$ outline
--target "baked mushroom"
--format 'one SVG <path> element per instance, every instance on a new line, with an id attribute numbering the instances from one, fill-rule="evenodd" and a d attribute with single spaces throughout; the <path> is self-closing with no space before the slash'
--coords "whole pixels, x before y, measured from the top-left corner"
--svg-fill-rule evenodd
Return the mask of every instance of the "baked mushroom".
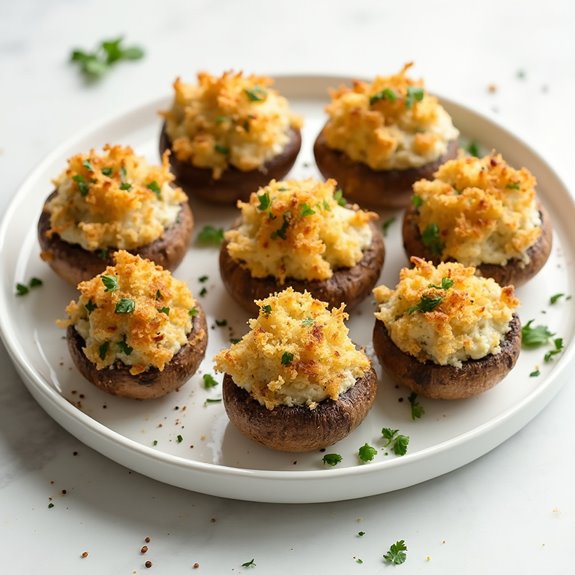
<path id="1" fill-rule="evenodd" d="M 476 276 L 474 268 L 455 263 L 441 263 L 436 267 L 430 262 L 415 257 L 411 259 L 415 267 L 401 270 L 399 283 L 393 290 L 383 285 L 376 288 L 374 293 L 378 307 L 373 336 L 374 349 L 385 372 L 395 382 L 405 386 L 417 394 L 434 399 L 463 399 L 486 391 L 501 381 L 514 366 L 520 353 L 521 341 L 521 323 L 514 310 L 519 304 L 512 286 L 502 287 L 492 279 Z"/>
<path id="2" fill-rule="evenodd" d="M 344 86 L 331 92 L 331 102 L 325 107 L 329 118 L 315 141 L 314 154 L 318 168 L 324 176 L 337 180 L 348 199 L 361 205 L 382 209 L 405 208 L 409 202 L 412 184 L 421 178 L 430 177 L 443 162 L 457 155 L 459 131 L 453 126 L 451 118 L 435 97 L 426 92 L 422 81 L 414 81 L 406 75 L 412 64 L 406 64 L 398 74 L 386 77 L 376 77 L 372 83 L 355 80 L 351 88 Z"/>
<path id="3" fill-rule="evenodd" d="M 78 154 L 68 159 L 68 167 L 54 182 L 56 189 L 46 200 L 37 227 L 42 259 L 63 279 L 74 286 L 97 275 L 113 262 L 113 253 L 121 248 L 150 260 L 167 269 L 174 270 L 185 256 L 192 237 L 193 217 L 185 194 L 178 188 L 171 186 L 174 178 L 169 169 L 167 154 L 163 156 L 162 166 L 151 166 L 141 157 L 136 156 L 130 147 L 105 145 L 101 155 L 92 149 L 88 154 Z"/>
<path id="4" fill-rule="evenodd" d="M 438 263 L 442 261 L 456 261 L 468 266 L 474 266 L 480 275 L 493 278 L 501 285 L 513 284 L 517 288 L 537 274 L 548 259 L 552 245 L 552 227 L 548 214 L 537 200 L 535 178 L 525 167 L 517 170 L 508 165 L 499 154 L 493 153 L 482 158 L 463 157 L 447 162 L 436 172 L 432 180 L 420 180 L 414 184 L 412 201 L 404 216 L 402 231 L 405 250 L 408 256 L 417 256 Z"/>
<path id="5" fill-rule="evenodd" d="M 170 272 L 149 261 L 122 250 L 114 254 L 115 265 L 107 267 L 103 273 L 78 285 L 80 296 L 65 308 L 69 319 L 58 321 L 59 326 L 67 328 L 68 347 L 75 365 L 85 378 L 101 389 L 111 394 L 136 399 L 152 399 L 160 397 L 180 387 L 195 373 L 205 354 L 207 343 L 206 319 L 201 306 L 195 300 L 185 283 L 172 277 Z"/>
<path id="6" fill-rule="evenodd" d="M 379 227 L 373 222 L 378 218 L 377 214 L 360 210 L 357 205 L 347 205 L 333 180 L 324 181 L 308 180 L 273 181 L 267 186 L 251 194 L 249 202 L 239 202 L 241 217 L 235 227 L 225 233 L 225 239 L 220 251 L 220 271 L 224 285 L 235 300 L 251 313 L 257 313 L 258 307 L 254 300 L 264 298 L 285 286 L 291 286 L 297 291 L 308 291 L 316 298 L 334 307 L 343 303 L 351 310 L 370 294 L 378 279 L 383 265 L 385 252 L 383 239 Z"/>
<path id="7" fill-rule="evenodd" d="M 175 97 L 170 109 L 162 113 L 165 119 L 160 136 L 160 151 L 171 150 L 170 163 L 178 184 L 190 195 L 212 203 L 233 205 L 238 199 L 247 200 L 251 192 L 273 179 L 282 179 L 293 166 L 301 146 L 301 118 L 290 111 L 288 101 L 272 88 L 272 79 L 267 77 L 228 72 L 217 78 L 201 71 L 196 85 L 183 83 L 178 77 L 174 83 Z"/>
<path id="8" fill-rule="evenodd" d="M 223 401 L 230 420 L 245 436 L 267 447 L 281 451 L 302 452 L 317 450 L 343 439 L 365 418 L 375 399 L 377 384 L 376 374 L 366 354 L 355 347 L 349 338 L 344 321 L 347 317 L 343 306 L 329 310 L 327 304 L 316 300 L 307 292 L 302 293 L 287 289 L 257 302 L 260 311 L 258 317 L 249 321 L 250 331 L 236 344 L 216 355 L 214 359 L 217 370 L 225 373 L 223 384 Z"/>

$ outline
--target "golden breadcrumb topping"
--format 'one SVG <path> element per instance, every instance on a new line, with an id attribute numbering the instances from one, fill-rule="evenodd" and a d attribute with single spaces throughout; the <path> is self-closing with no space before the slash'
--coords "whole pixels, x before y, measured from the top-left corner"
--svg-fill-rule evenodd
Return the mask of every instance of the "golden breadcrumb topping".
<path id="1" fill-rule="evenodd" d="M 181 189 L 170 186 L 174 178 L 169 169 L 168 154 L 164 154 L 161 166 L 149 165 L 144 158 L 135 155 L 131 147 L 105 145 L 101 154 L 92 149 L 88 154 L 77 154 L 69 159 L 67 169 L 54 180 L 57 195 L 46 204 L 50 215 L 51 227 L 48 234 L 57 234 L 65 241 L 79 245 L 90 251 L 111 248 L 130 250 L 147 244 L 159 238 L 167 227 L 175 222 L 187 197 Z"/>
<path id="2" fill-rule="evenodd" d="M 354 81 L 352 87 L 343 86 L 330 92 L 332 102 L 325 107 L 329 118 L 323 132 L 329 147 L 343 152 L 354 161 L 366 164 L 374 170 L 402 169 L 418 167 L 435 160 L 447 151 L 448 142 L 457 138 L 460 133 L 454 127 L 450 117 L 435 97 L 426 92 L 422 81 L 409 79 L 407 73 L 412 64 L 408 62 L 398 74 L 384 77 L 378 76 L 372 82 Z"/>
<path id="3" fill-rule="evenodd" d="M 185 283 L 172 277 L 170 272 L 151 262 L 124 251 L 114 253 L 115 266 L 110 266 L 101 274 L 78 285 L 80 296 L 77 301 L 71 301 L 66 309 L 69 319 L 57 322 L 60 327 L 74 326 L 85 342 L 84 354 L 100 370 L 118 362 L 130 366 L 130 373 L 136 375 L 152 367 L 163 370 L 165 366 L 188 340 L 188 335 L 192 329 L 192 318 L 197 312 L 196 303 L 190 291 Z"/>
<path id="4" fill-rule="evenodd" d="M 400 271 L 400 280 L 394 290 L 382 285 L 373 290 L 379 309 L 375 314 L 376 319 L 383 322 L 390 337 L 397 347 L 422 362 L 431 361 L 437 364 L 461 367 L 463 361 L 480 358 L 501 352 L 500 343 L 509 330 L 514 310 L 519 304 L 512 286 L 501 287 L 493 279 L 476 276 L 474 267 L 465 267 L 458 263 L 442 263 L 437 266 L 413 256 L 410 261 L 416 266 L 411 269 L 405 268 Z"/>
<path id="5" fill-rule="evenodd" d="M 253 277 L 275 276 L 282 285 L 286 277 L 308 280 L 323 280 L 331 277 L 334 269 L 354 266 L 363 256 L 363 252 L 372 242 L 372 232 L 368 222 L 377 218 L 377 214 L 360 210 L 358 206 L 348 207 L 333 179 L 323 182 L 310 179 L 304 180 L 272 181 L 256 193 L 251 194 L 249 202 L 237 202 L 241 212 L 241 219 L 238 227 L 226 232 L 227 248 L 231 257 L 246 266 Z"/>
<path id="6" fill-rule="evenodd" d="M 246 171 L 260 168 L 268 161 L 282 152 L 289 141 L 291 129 L 299 129 L 304 121 L 290 111 L 288 101 L 272 88 L 272 79 L 265 76 L 245 75 L 241 72 L 225 72 L 222 76 L 216 77 L 201 71 L 197 76 L 197 84 L 185 84 L 178 77 L 174 83 L 175 96 L 171 109 L 162 113 L 166 120 L 166 131 L 172 142 L 172 148 L 178 160 L 191 162 L 196 167 L 211 168 L 215 179 L 219 178 L 224 170 L 231 166 Z"/>
<path id="7" fill-rule="evenodd" d="M 419 211 L 419 227 L 424 244 L 444 260 L 451 258 L 464 264 L 476 266 L 482 263 L 503 265 L 514 257 L 525 263 L 529 263 L 528 248 L 537 242 L 541 234 L 541 221 L 535 193 L 536 179 L 525 167 L 517 170 L 509 166 L 498 153 L 493 152 L 482 158 L 461 156 L 442 165 L 434 175 L 435 180 L 421 180 L 414 184 L 415 203 Z"/>
<path id="8" fill-rule="evenodd" d="M 370 362 L 365 353 L 356 349 L 348 336 L 348 329 L 343 322 L 349 316 L 344 311 L 344 305 L 329 311 L 326 303 L 315 299 L 307 292 L 301 293 L 288 289 L 256 302 L 260 308 L 259 316 L 249 321 L 250 331 L 237 343 L 217 354 L 214 359 L 216 370 L 230 374 L 237 385 L 250 393 L 253 398 L 270 410 L 279 405 L 307 405 L 311 410 L 327 397 L 335 400 L 353 386 L 358 378 L 362 377 L 370 367 Z"/>

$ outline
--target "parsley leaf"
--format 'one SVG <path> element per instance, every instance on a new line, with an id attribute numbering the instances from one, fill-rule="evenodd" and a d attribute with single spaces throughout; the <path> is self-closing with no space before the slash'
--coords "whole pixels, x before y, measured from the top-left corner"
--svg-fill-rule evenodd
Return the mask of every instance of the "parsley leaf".
<path id="1" fill-rule="evenodd" d="M 529 377 L 538 377 L 540 374 L 540 370 L 537 368 L 529 374 Z"/>
<path id="2" fill-rule="evenodd" d="M 507 189 L 516 190 L 520 190 L 521 186 L 520 187 L 520 183 L 516 182 L 511 182 L 513 183 L 509 183 L 504 187 Z"/>
<path id="3" fill-rule="evenodd" d="M 108 352 L 110 343 L 109 341 L 106 341 L 99 346 L 99 359 L 104 360 Z"/>
<path id="4" fill-rule="evenodd" d="M 424 407 L 417 400 L 417 395 L 414 391 L 408 396 L 408 400 L 410 404 L 411 410 L 411 414 L 412 420 L 419 419 L 424 415 L 425 411 Z"/>
<path id="5" fill-rule="evenodd" d="M 166 306 L 163 307 L 158 309 L 158 310 L 160 313 L 164 313 L 165 315 L 169 315 L 170 312 L 170 308 Z"/>
<path id="6" fill-rule="evenodd" d="M 382 231 L 384 236 L 387 236 L 387 233 L 390 227 L 394 222 L 395 224 L 396 219 L 395 217 L 391 217 L 382 223 L 381 228 L 382 226 Z"/>
<path id="7" fill-rule="evenodd" d="M 409 109 L 413 107 L 413 103 L 422 101 L 424 96 L 424 92 L 423 88 L 416 86 L 407 86 L 407 92 L 405 100 L 405 106 Z"/>
<path id="8" fill-rule="evenodd" d="M 472 156 L 476 157 L 480 157 L 480 151 L 478 142 L 474 141 L 470 141 L 466 149 L 468 153 Z"/>
<path id="9" fill-rule="evenodd" d="M 390 88 L 386 88 L 370 96 L 369 104 L 372 105 L 382 100 L 387 100 L 391 102 L 395 102 L 397 100 L 397 96 L 394 90 Z"/>
<path id="10" fill-rule="evenodd" d="M 432 288 L 446 290 L 452 287 L 454 282 L 451 278 L 445 277 L 441 279 L 441 285 L 428 284 L 430 288 Z"/>
<path id="11" fill-rule="evenodd" d="M 78 174 L 77 174 L 73 176 L 72 175 L 72 180 L 77 184 L 78 190 L 83 197 L 87 196 L 89 192 L 89 184 L 82 175 Z"/>
<path id="12" fill-rule="evenodd" d="M 565 297 L 565 294 L 563 293 L 558 293 L 551 296 L 549 302 L 552 305 L 558 302 L 560 298 Z"/>
<path id="13" fill-rule="evenodd" d="M 395 439 L 393 446 L 393 450 L 396 455 L 402 456 L 406 454 L 408 445 L 410 440 L 409 436 L 403 435 L 398 435 Z"/>
<path id="14" fill-rule="evenodd" d="M 89 301 L 84 306 L 87 311 L 89 315 L 97 308 L 97 305 L 91 300 L 93 299 L 89 299 Z"/>
<path id="15" fill-rule="evenodd" d="M 271 235 L 271 239 L 277 239 L 278 237 L 285 240 L 287 236 L 287 232 L 289 225 L 289 221 L 290 217 L 289 213 L 283 213 L 283 222 L 280 228 L 275 230 Z"/>
<path id="16" fill-rule="evenodd" d="M 102 174 L 108 177 L 110 177 L 113 173 L 113 168 L 111 167 L 105 167 L 101 169 Z"/>
<path id="17" fill-rule="evenodd" d="M 105 292 L 112 292 L 118 290 L 119 288 L 118 278 L 116 276 L 102 275 L 101 280 L 105 287 Z"/>
<path id="18" fill-rule="evenodd" d="M 126 355 L 130 356 L 134 348 L 127 344 L 127 340 L 125 335 L 124 338 L 117 344 L 120 352 L 125 354 Z"/>
<path id="19" fill-rule="evenodd" d="M 29 282 L 29 287 L 31 288 L 38 287 L 43 285 L 43 281 L 41 279 L 34 277 L 32 277 Z"/>
<path id="20" fill-rule="evenodd" d="M 196 243 L 200 245 L 219 245 L 223 242 L 224 238 L 224 232 L 223 228 L 216 228 L 210 225 L 205 225 L 199 233 L 196 239 Z"/>
<path id="21" fill-rule="evenodd" d="M 443 250 L 443 242 L 441 241 L 440 232 L 438 225 L 433 222 L 426 227 L 422 233 L 421 238 L 424 245 L 430 249 L 432 255 L 436 256 L 440 256 Z"/>
<path id="22" fill-rule="evenodd" d="M 218 381 L 210 374 L 205 374 L 201 377 L 203 377 L 203 385 L 205 389 L 209 389 L 217 386 L 218 385 Z"/>
<path id="23" fill-rule="evenodd" d="M 281 364 L 284 365 L 289 365 L 293 362 L 294 356 L 294 354 L 286 351 L 282 355 L 281 360 Z"/>
<path id="24" fill-rule="evenodd" d="M 358 453 L 359 459 L 363 462 L 367 462 L 372 461 L 376 454 L 377 454 L 377 450 L 373 447 L 366 443 L 358 449 Z"/>
<path id="25" fill-rule="evenodd" d="M 531 326 L 534 320 L 530 320 L 526 325 L 522 327 L 522 346 L 526 348 L 535 348 L 547 344 L 554 334 L 555 333 L 550 332 L 547 326 L 541 325 L 534 327 Z"/>
<path id="26" fill-rule="evenodd" d="M 25 295 L 29 293 L 29 288 L 25 285 L 21 283 L 17 283 L 16 286 L 16 294 L 17 296 L 21 296 Z"/>
<path id="27" fill-rule="evenodd" d="M 244 92 L 250 101 L 255 102 L 262 102 L 266 100 L 268 94 L 266 89 L 262 87 L 258 86 L 254 86 L 253 88 L 248 88 L 244 90 Z"/>
<path id="28" fill-rule="evenodd" d="M 116 304 L 115 309 L 115 313 L 124 314 L 133 313 L 135 309 L 135 301 L 130 298 L 121 298 Z"/>
<path id="29" fill-rule="evenodd" d="M 256 566 L 254 559 L 252 558 L 251 560 L 243 563 L 242 564 L 241 566 L 245 568 L 254 567 Z"/>
<path id="30" fill-rule="evenodd" d="M 325 454 L 322 459 L 322 462 L 327 465 L 334 466 L 338 464 L 342 461 L 342 457 L 340 454 L 332 453 L 330 454 Z"/>
<path id="31" fill-rule="evenodd" d="M 267 316 L 272 312 L 272 308 L 271 305 L 265 305 L 261 307 L 261 311 Z"/>
<path id="32" fill-rule="evenodd" d="M 400 540 L 391 545 L 387 553 L 383 555 L 383 559 L 388 563 L 392 564 L 397 565 L 404 563 L 407 557 L 406 554 L 407 548 L 404 540 Z"/>
<path id="33" fill-rule="evenodd" d="M 258 204 L 257 209 L 261 211 L 265 211 L 269 208 L 271 204 L 271 200 L 269 194 L 267 191 L 263 193 L 256 196 L 259 201 L 259 206 Z"/>
<path id="34" fill-rule="evenodd" d="M 564 347 L 563 342 L 563 338 L 557 338 L 553 340 L 554 349 L 547 352 L 544 357 L 544 362 L 547 363 L 551 362 L 555 356 L 563 351 Z"/>
<path id="35" fill-rule="evenodd" d="M 128 191 L 131 190 L 132 186 L 132 184 L 128 182 L 121 182 L 120 186 L 120 190 L 124 191 Z"/>
<path id="36" fill-rule="evenodd" d="M 347 201 L 343 196 L 343 192 L 341 189 L 337 189 L 334 194 L 334 199 L 340 206 L 344 207 L 347 205 Z"/>
<path id="37" fill-rule="evenodd" d="M 195 317 L 198 315 L 199 311 L 196 307 L 192 307 L 194 308 L 189 309 L 188 313 L 191 318 Z"/>
<path id="38" fill-rule="evenodd" d="M 146 187 L 154 193 L 155 193 L 158 199 L 161 199 L 161 189 L 159 185 L 155 179 L 154 181 L 150 182 Z"/>
<path id="39" fill-rule="evenodd" d="M 415 208 L 419 208 L 423 203 L 423 199 L 419 195 L 415 194 L 411 197 L 411 203 Z"/>
<path id="40" fill-rule="evenodd" d="M 424 313 L 433 311 L 443 300 L 443 296 L 435 296 L 423 295 L 419 303 L 413 306 L 408 309 L 408 313 L 412 314 L 416 312 L 420 312 Z"/>
<path id="41" fill-rule="evenodd" d="M 383 437 L 386 441 L 386 442 L 383 447 L 386 447 L 390 445 L 393 441 L 396 436 L 399 432 L 399 430 L 398 429 L 386 428 L 382 428 L 381 432 Z"/>
<path id="42" fill-rule="evenodd" d="M 183 438 L 182 435 L 178 434 L 176 438 L 176 440 L 178 444 L 183 442 Z"/>
<path id="43" fill-rule="evenodd" d="M 315 210 L 314 210 L 306 203 L 304 203 L 301 208 L 301 212 L 300 214 L 302 218 L 305 217 L 315 214 Z"/>

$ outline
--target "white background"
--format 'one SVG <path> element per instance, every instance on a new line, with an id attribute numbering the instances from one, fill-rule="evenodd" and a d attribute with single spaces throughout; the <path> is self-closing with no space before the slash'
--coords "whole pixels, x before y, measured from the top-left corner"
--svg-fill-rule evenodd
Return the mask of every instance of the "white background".
<path id="1" fill-rule="evenodd" d="M 240 565 L 254 557 L 253 573 L 382 573 L 392 569 L 405 574 L 572 573 L 575 532 L 575 390 L 569 381 L 551 404 L 525 428 L 493 452 L 459 470 L 416 487 L 366 499 L 337 503 L 293 506 L 236 502 L 197 494 L 162 485 L 108 461 L 67 434 L 34 403 L 17 376 L 4 349 L 0 345 L 0 569 L 2 573 L 114 574 L 151 573 L 228 573 L 248 571 Z M 4 211 L 25 175 L 56 145 L 99 119 L 168 93 L 177 74 L 190 81 L 199 69 L 219 73 L 228 68 L 260 73 L 317 73 L 359 76 L 393 73 L 409 60 L 417 62 L 413 75 L 424 77 L 428 88 L 488 114 L 520 136 L 552 165 L 571 190 L 575 189 L 573 142 L 575 131 L 575 4 L 567 0 L 523 3 L 488 0 L 473 3 L 452 0 L 395 2 L 386 0 L 326 1 L 190 1 L 2 0 L 0 7 L 0 214 Z M 147 49 L 144 61 L 120 65 L 97 85 L 87 85 L 67 60 L 72 47 L 92 48 L 101 40 L 119 35 Z M 398 568 L 384 565 L 382 555 L 396 539 L 405 539 L 409 549 L 407 562 Z M 146 556 L 139 554 L 145 536 L 151 537 Z"/>

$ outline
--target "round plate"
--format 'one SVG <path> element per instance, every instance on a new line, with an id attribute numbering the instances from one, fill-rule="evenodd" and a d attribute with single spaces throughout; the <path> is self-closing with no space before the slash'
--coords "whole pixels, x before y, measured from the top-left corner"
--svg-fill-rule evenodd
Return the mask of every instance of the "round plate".
<path id="1" fill-rule="evenodd" d="M 181 390 L 159 400 L 139 402 L 106 395 L 85 381 L 75 369 L 68 354 L 63 330 L 56 327 L 54 320 L 65 317 L 65 305 L 76 296 L 40 259 L 35 227 L 44 200 L 51 191 L 51 179 L 64 170 L 67 157 L 107 143 L 129 144 L 151 161 L 158 162 L 157 142 L 161 121 L 156 112 L 169 106 L 169 97 L 145 105 L 100 124 L 55 150 L 36 168 L 17 193 L 0 227 L 0 326 L 3 340 L 27 387 L 42 407 L 60 424 L 86 444 L 119 463 L 148 476 L 189 490 L 238 499 L 272 502 L 319 502 L 357 498 L 410 486 L 460 467 L 500 444 L 527 423 L 550 400 L 565 380 L 565 369 L 574 351 L 571 346 L 547 364 L 542 358 L 549 347 L 522 352 L 516 368 L 499 386 L 478 397 L 453 403 L 419 399 L 426 413 L 413 421 L 407 392 L 381 378 L 376 403 L 366 420 L 349 437 L 327 450 L 342 455 L 342 462 L 333 468 L 323 464 L 323 453 L 295 454 L 273 452 L 242 437 L 228 421 L 221 401 L 221 385 L 205 390 L 202 375 L 210 372 L 221 383 L 221 375 L 213 373 L 212 356 L 246 331 L 247 315 L 235 306 L 218 277 L 218 248 L 193 246 L 175 275 L 186 281 L 207 312 L 209 330 L 209 349 L 200 370 Z M 574 330 L 573 301 L 564 296 L 551 306 L 549 297 L 557 293 L 573 294 L 574 204 L 566 188 L 545 162 L 515 136 L 483 116 L 442 97 L 442 102 L 465 137 L 480 142 L 486 151 L 496 147 L 512 166 L 526 166 L 538 177 L 540 197 L 551 214 L 555 232 L 553 254 L 544 269 L 533 281 L 519 290 L 521 319 L 546 325 L 565 342 L 571 342 Z M 312 144 L 323 122 L 328 88 L 350 82 L 349 78 L 289 76 L 277 78 L 276 87 L 291 100 L 293 109 L 305 117 L 303 149 L 289 177 L 319 176 L 313 161 Z M 400 239 L 401 212 L 382 214 L 382 222 L 392 219 L 386 235 L 387 256 L 380 282 L 394 287 L 400 269 L 407 264 Z M 371 338 L 373 323 L 373 303 L 367 300 L 352 314 L 349 323 L 351 337 L 373 357 Z M 226 228 L 236 216 L 236 210 L 192 203 L 198 231 L 206 224 Z M 408 453 L 400 458 L 386 449 L 381 434 L 381 428 L 391 427 L 410 437 Z M 41 278 L 44 284 L 19 297 L 15 295 L 15 283 L 28 283 L 31 277 Z M 361 463 L 356 452 L 367 442 L 379 451 L 371 463 Z"/>

